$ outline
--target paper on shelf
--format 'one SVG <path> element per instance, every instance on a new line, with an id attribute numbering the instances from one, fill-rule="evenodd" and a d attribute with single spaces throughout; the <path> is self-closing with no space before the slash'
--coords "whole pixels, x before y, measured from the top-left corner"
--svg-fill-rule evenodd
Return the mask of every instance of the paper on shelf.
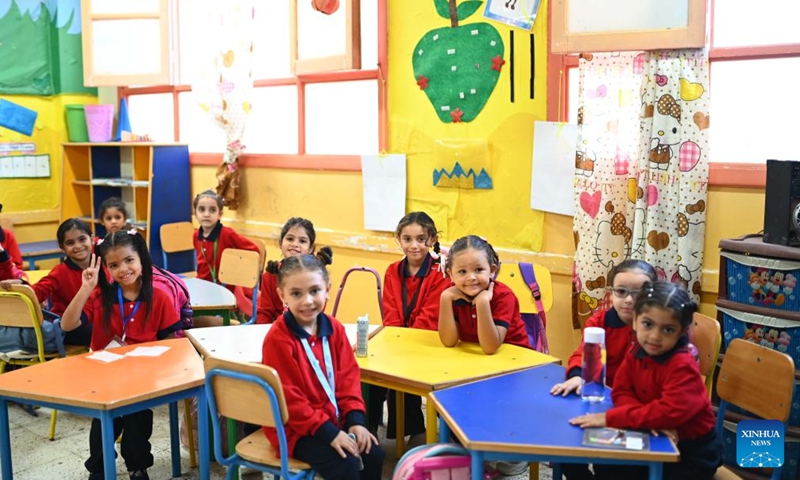
<path id="1" fill-rule="evenodd" d="M 125 356 L 104 350 L 95 352 L 87 357 L 89 359 L 100 361 L 108 363 L 122 359 Z"/>
<path id="2" fill-rule="evenodd" d="M 140 346 L 135 349 L 130 351 L 125 354 L 128 356 L 135 356 L 156 357 L 161 355 L 170 349 L 169 347 L 163 346 Z"/>

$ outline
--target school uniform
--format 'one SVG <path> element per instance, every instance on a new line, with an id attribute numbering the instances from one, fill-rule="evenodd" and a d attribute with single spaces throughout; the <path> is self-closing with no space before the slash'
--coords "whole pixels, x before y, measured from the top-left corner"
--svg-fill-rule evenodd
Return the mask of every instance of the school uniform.
<path id="1" fill-rule="evenodd" d="M 688 340 L 684 335 L 674 350 L 659 356 L 649 356 L 638 344 L 631 348 L 617 373 L 612 395 L 614 407 L 606 412 L 606 422 L 609 427 L 645 430 L 675 429 L 679 438 L 678 445 L 681 458 L 678 464 L 664 464 L 664 479 L 698 479 L 711 480 L 718 466 L 722 465 L 722 446 L 715 434 L 715 418 L 704 382 L 701 377 L 697 363 L 686 347 Z M 603 465 L 600 478 L 634 478 L 627 471 Z"/>
<path id="2" fill-rule="evenodd" d="M 519 303 L 517 298 L 511 289 L 502 283 L 495 281 L 492 298 L 490 302 L 490 308 L 495 325 L 507 328 L 507 332 L 503 343 L 508 343 L 532 349 L 528 339 L 524 324 L 521 318 Z M 477 320 L 477 312 L 475 306 L 467 300 L 460 299 L 453 302 L 453 312 L 455 321 L 458 327 L 459 337 L 461 341 L 478 343 Z"/>
<path id="3" fill-rule="evenodd" d="M 626 355 L 635 339 L 632 328 L 621 319 L 614 308 L 596 311 L 586 322 L 585 327 L 595 327 L 602 328 L 605 332 L 605 341 L 607 354 L 606 373 L 606 383 L 609 387 L 613 387 L 616 374 Z M 569 358 L 567 364 L 567 379 L 581 376 L 583 338 L 581 343 Z"/>
<path id="4" fill-rule="evenodd" d="M 92 350 L 100 350 L 105 348 L 115 336 L 122 338 L 129 344 L 142 343 L 164 338 L 174 331 L 184 329 L 177 312 L 172 301 L 166 293 L 158 289 L 153 289 L 152 307 L 149 317 L 145 319 L 147 310 L 146 306 L 138 300 L 133 302 L 123 298 L 121 309 L 119 301 L 115 301 L 111 314 L 109 330 L 104 329 L 103 318 L 102 296 L 99 288 L 93 291 L 83 308 L 82 321 L 86 319 L 93 327 L 91 346 Z M 153 414 L 151 409 L 145 410 L 115 418 L 113 424 L 115 438 L 122 433 L 121 450 L 128 471 L 145 470 L 153 465 L 153 457 L 149 440 L 152 433 Z M 99 419 L 93 419 L 90 432 L 90 457 L 84 464 L 93 477 L 102 478 L 103 464 L 101 425 Z M 124 327 L 121 311 L 127 316 L 133 315 Z"/>
<path id="5" fill-rule="evenodd" d="M 83 269 L 68 258 L 55 267 L 44 277 L 35 284 L 31 285 L 40 303 L 49 301 L 50 305 L 49 311 L 61 317 L 67 307 L 79 290 L 82 284 L 82 275 Z M 84 322 L 79 328 L 66 333 L 64 340 L 65 344 L 90 346 L 92 328 L 90 322 Z"/>
<path id="6" fill-rule="evenodd" d="M 0 280 L 26 279 L 25 273 L 15 265 L 8 251 L 0 252 Z"/>
<path id="7" fill-rule="evenodd" d="M 263 324 L 273 323 L 284 311 L 284 306 L 277 291 L 277 276 L 268 272 L 264 272 L 261 279 L 257 310 L 257 318 L 256 323 Z"/>
<path id="8" fill-rule="evenodd" d="M 233 248 L 259 252 L 258 247 L 252 242 L 231 228 L 223 226 L 221 222 L 216 225 L 212 231 L 207 237 L 203 235 L 202 228 L 200 228 L 194 232 L 193 240 L 197 261 L 197 277 L 209 281 L 220 283 L 218 276 L 220 263 L 223 251 L 227 248 Z M 232 292 L 234 287 L 230 286 L 228 287 Z"/>
<path id="9" fill-rule="evenodd" d="M 24 266 L 22 256 L 17 241 L 13 232 L 0 228 L 0 243 L 5 251 L 8 253 L 13 263 L 18 270 L 23 270 Z"/>
<path id="10" fill-rule="evenodd" d="M 349 454 L 343 460 L 329 444 L 341 430 L 347 431 L 353 425 L 365 426 L 365 407 L 361 394 L 360 371 L 343 325 L 333 318 L 322 313 L 317 317 L 317 335 L 310 335 L 297 322 L 291 312 L 287 310 L 278 318 L 270 329 L 264 341 L 261 362 L 278 370 L 283 387 L 290 418 L 285 427 L 288 448 L 294 458 L 310 463 L 322 477 L 328 480 L 350 478 L 380 479 L 384 454 L 378 445 L 373 446 L 369 454 L 361 453 L 365 468 L 359 474 L 357 458 Z M 327 378 L 326 361 L 323 349 L 324 339 L 328 342 L 335 386 L 333 393 L 338 407 L 338 415 L 322 384 Z M 317 377 L 301 340 L 307 341 L 315 360 L 319 362 L 322 378 Z M 278 440 L 275 428 L 264 427 L 265 433 L 271 444 L 278 450 Z"/>
<path id="11" fill-rule="evenodd" d="M 438 327 L 440 294 L 452 285 L 450 279 L 439 270 L 440 266 L 429 253 L 425 258 L 419 270 L 412 276 L 409 271 L 407 259 L 405 258 L 389 266 L 385 274 L 382 304 L 383 304 L 383 325 L 388 326 L 396 326 L 426 329 L 436 331 Z"/>

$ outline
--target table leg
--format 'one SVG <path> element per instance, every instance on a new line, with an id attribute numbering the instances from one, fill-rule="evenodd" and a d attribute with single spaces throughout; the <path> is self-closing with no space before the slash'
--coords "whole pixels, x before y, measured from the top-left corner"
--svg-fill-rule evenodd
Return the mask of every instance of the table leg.
<path id="1" fill-rule="evenodd" d="M 483 463 L 483 455 L 481 452 L 471 451 L 471 480 L 483 480 L 483 470 L 484 472 Z"/>
<path id="2" fill-rule="evenodd" d="M 443 418 L 439 418 L 439 443 L 450 443 L 450 435 L 451 433 L 449 427 Z"/>
<path id="3" fill-rule="evenodd" d="M 230 310 L 226 310 L 223 315 L 223 326 L 230 326 L 231 316 L 231 312 Z"/>
<path id="4" fill-rule="evenodd" d="M 28 260 L 29 266 L 29 270 L 36 270 L 35 263 L 35 258 L 31 257 L 29 257 Z"/>
<path id="5" fill-rule="evenodd" d="M 235 420 L 229 418 L 225 420 L 228 434 L 228 456 L 234 455 L 237 442 L 237 425 Z M 228 467 L 233 470 L 233 478 L 238 478 L 238 466 L 234 466 Z"/>
<path id="6" fill-rule="evenodd" d="M 530 462 L 529 465 L 529 480 L 538 480 L 539 478 L 539 463 L 537 462 Z"/>
<path id="7" fill-rule="evenodd" d="M 170 429 L 171 458 L 172 468 L 172 477 L 181 477 L 180 449 L 178 414 L 177 402 L 171 402 L 169 405 Z M 190 436 L 193 432 L 189 432 Z"/>
<path id="8" fill-rule="evenodd" d="M 209 443 L 209 419 L 207 401 L 205 393 L 201 387 L 198 392 L 198 432 L 199 454 L 199 480 L 209 480 L 210 476 Z"/>
<path id="9" fill-rule="evenodd" d="M 436 443 L 437 439 L 437 413 L 434 405 L 430 397 L 431 396 L 427 396 L 426 403 L 426 443 L 431 444 Z"/>
<path id="10" fill-rule="evenodd" d="M 404 410 L 404 393 L 399 391 L 395 390 L 396 406 L 396 458 L 400 459 L 405 451 Z"/>
<path id="11" fill-rule="evenodd" d="M 100 415 L 102 438 L 102 446 L 104 470 L 104 477 L 111 479 L 116 478 L 116 457 L 114 447 L 115 440 L 113 425 L 113 417 L 109 411 L 101 411 Z"/>
<path id="12" fill-rule="evenodd" d="M 660 462 L 651 462 L 649 465 L 649 480 L 661 480 L 663 476 L 663 464 Z"/>
<path id="13" fill-rule="evenodd" d="M 8 411 L 8 402 L 4 399 L 0 399 L 0 466 L 2 470 L 2 480 L 11 480 L 13 477 L 13 473 L 11 456 L 10 433 Z"/>
<path id="14" fill-rule="evenodd" d="M 562 473 L 561 464 L 559 463 L 552 463 L 552 478 L 562 478 Z"/>

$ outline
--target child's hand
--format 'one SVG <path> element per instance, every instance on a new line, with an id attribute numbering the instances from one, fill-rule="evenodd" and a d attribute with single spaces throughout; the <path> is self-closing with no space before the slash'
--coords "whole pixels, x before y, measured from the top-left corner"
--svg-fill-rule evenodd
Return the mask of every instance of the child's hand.
<path id="1" fill-rule="evenodd" d="M 452 302 L 461 299 L 468 301 L 472 300 L 466 296 L 462 291 L 455 286 L 451 286 L 442 293 L 442 296 L 447 296 L 448 301 Z"/>
<path id="2" fill-rule="evenodd" d="M 488 305 L 493 297 L 493 290 L 495 285 L 495 281 L 491 281 L 487 289 L 482 291 L 475 296 L 473 303 L 477 303 L 479 301 L 485 301 Z"/>
<path id="3" fill-rule="evenodd" d="M 18 285 L 23 283 L 21 280 L 17 279 L 8 279 L 10 280 L 6 280 L 0 281 L 0 289 L 7 291 L 11 291 L 11 286 L 16 284 Z"/>
<path id="4" fill-rule="evenodd" d="M 99 257 L 94 254 L 92 254 L 90 261 L 89 266 L 83 270 L 82 275 L 82 287 L 86 287 L 92 291 L 97 285 L 100 267 L 101 262 Z"/>
<path id="5" fill-rule="evenodd" d="M 561 383 L 556 384 L 551 388 L 550 393 L 554 395 L 561 395 L 565 397 L 574 391 L 576 394 L 580 394 L 582 382 L 580 377 L 573 377 Z"/>
<path id="6" fill-rule="evenodd" d="M 593 414 L 588 414 L 574 418 L 570 420 L 570 424 L 578 426 L 582 428 L 595 427 L 606 427 L 606 413 L 595 413 Z"/>
<path id="7" fill-rule="evenodd" d="M 678 444 L 679 438 L 676 430 L 654 430 L 650 430 L 653 436 L 659 436 L 660 433 L 668 437 L 673 443 Z"/>
<path id="8" fill-rule="evenodd" d="M 346 458 L 345 450 L 355 456 L 359 456 L 359 451 L 357 442 L 349 436 L 343 431 L 339 431 L 338 435 L 334 439 L 330 444 L 332 448 L 334 448 L 342 458 Z"/>
<path id="9" fill-rule="evenodd" d="M 365 427 L 358 425 L 354 425 L 349 428 L 349 433 L 355 435 L 359 451 L 360 452 L 369 453 L 372 445 L 378 445 L 378 441 L 376 437 L 369 432 Z"/>

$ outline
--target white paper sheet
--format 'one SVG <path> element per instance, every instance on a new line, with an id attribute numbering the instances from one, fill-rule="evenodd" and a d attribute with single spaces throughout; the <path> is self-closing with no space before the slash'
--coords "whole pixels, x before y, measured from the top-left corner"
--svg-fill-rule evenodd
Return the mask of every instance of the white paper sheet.
<path id="1" fill-rule="evenodd" d="M 125 355 L 120 355 L 115 353 L 104 350 L 95 352 L 87 357 L 89 359 L 100 361 L 108 363 L 122 359 Z"/>
<path id="2" fill-rule="evenodd" d="M 163 346 L 142 346 L 134 349 L 126 353 L 127 356 L 157 357 L 169 350 L 169 347 Z"/>
<path id="3" fill-rule="evenodd" d="M 575 156 L 577 137 L 577 125 L 565 123 L 547 122 L 535 122 L 534 129 L 534 137 L 530 205 L 532 209 L 572 216 L 574 212 L 574 190 Z"/>
<path id="4" fill-rule="evenodd" d="M 386 155 L 370 155 L 361 157 L 363 189 L 364 217 L 364 229 L 373 230 L 394 232 L 398 221 L 405 215 L 406 183 L 406 154 L 388 154 Z"/>

